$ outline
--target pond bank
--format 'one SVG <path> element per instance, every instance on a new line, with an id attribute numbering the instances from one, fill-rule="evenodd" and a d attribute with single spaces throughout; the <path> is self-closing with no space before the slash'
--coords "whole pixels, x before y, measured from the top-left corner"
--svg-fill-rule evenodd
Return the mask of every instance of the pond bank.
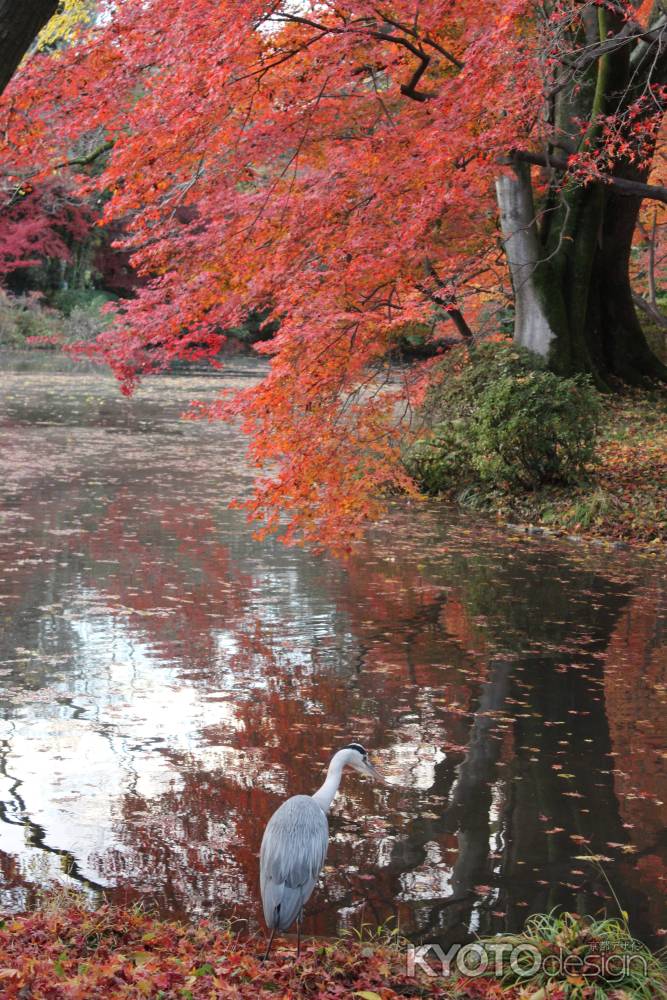
<path id="1" fill-rule="evenodd" d="M 499 490 L 468 489 L 457 497 L 461 506 L 494 516 L 513 530 L 567 537 L 574 542 L 591 541 L 618 547 L 630 545 L 641 552 L 663 555 L 667 544 L 667 394 L 636 392 L 623 396 L 605 398 L 605 407 L 601 420 L 598 449 L 599 463 L 591 472 L 590 481 L 576 486 L 549 486 L 530 492 L 507 492 Z"/>
<path id="2" fill-rule="evenodd" d="M 205 920 L 197 924 L 160 920 L 138 907 L 126 909 L 104 905 L 93 912 L 79 907 L 67 893 L 44 898 L 42 909 L 0 921 L 0 988 L 3 999 L 70 1000 L 101 998 L 253 998 L 272 996 L 326 998 L 360 997 L 364 1000 L 392 1000 L 399 997 L 444 997 L 471 1000 L 502 997 L 506 1000 L 637 998 L 645 1000 L 667 996 L 667 974 L 659 960 L 630 936 L 624 920 L 592 920 L 573 914 L 534 916 L 522 935 L 481 940 L 457 957 L 453 948 L 448 953 L 451 971 L 441 976 L 445 953 L 416 948 L 386 928 L 340 939 L 307 939 L 297 961 L 293 941 L 278 940 L 269 961 L 262 963 L 264 941 L 259 935 L 248 936 L 245 922 L 217 924 Z M 485 976 L 476 971 L 478 964 L 488 966 Z"/>
<path id="3" fill-rule="evenodd" d="M 7 999 L 29 997 L 33 1000 L 65 1000 L 101 998 L 207 998 L 310 997 L 325 998 L 362 996 L 370 1000 L 407 996 L 446 996 L 444 980 L 420 986 L 416 977 L 408 975 L 405 952 L 385 941 L 305 940 L 301 957 L 296 963 L 294 941 L 277 940 L 270 960 L 263 964 L 261 959 L 266 942 L 259 936 L 248 937 L 245 923 L 217 925 L 204 921 L 198 924 L 159 920 L 136 907 L 130 910 L 104 906 L 93 912 L 57 902 L 43 910 L 5 919 L 0 926 L 0 996 Z"/>
<path id="4" fill-rule="evenodd" d="M 479 487 L 451 490 L 446 499 L 494 519 L 512 532 L 549 535 L 577 542 L 595 541 L 600 545 L 621 547 L 630 546 L 642 553 L 664 555 L 667 548 L 667 393 L 636 391 L 605 397 L 598 444 L 599 464 L 592 470 L 590 480 L 577 486 L 546 486 L 536 490 L 516 492 Z M 54 373 L 95 376 L 113 384 L 111 373 L 93 362 L 58 351 L 2 348 L 0 352 L 0 370 L 17 373 Z M 221 371 L 207 366 L 183 366 L 162 375 L 162 379 L 208 379 L 213 387 L 217 381 L 255 380 L 263 378 L 269 368 L 268 360 L 248 352 L 228 356 Z"/>

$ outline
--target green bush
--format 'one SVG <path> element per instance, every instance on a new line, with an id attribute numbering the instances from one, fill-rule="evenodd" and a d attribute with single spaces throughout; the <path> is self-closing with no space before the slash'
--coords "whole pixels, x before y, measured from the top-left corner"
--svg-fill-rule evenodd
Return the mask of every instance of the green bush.
<path id="1" fill-rule="evenodd" d="M 573 483 L 580 480 L 595 454 L 595 435 L 599 410 L 597 398 L 587 375 L 564 379 L 546 371 L 534 371 L 515 377 L 507 376 L 486 388 L 480 396 L 473 425 L 473 465 L 483 481 L 533 488 L 549 482 Z"/>
<path id="2" fill-rule="evenodd" d="M 19 348 L 26 346 L 31 338 L 59 338 L 62 332 L 62 317 L 54 310 L 44 307 L 39 296 L 33 293 L 21 296 L 12 296 L 0 291 L 0 346 Z"/>
<path id="3" fill-rule="evenodd" d="M 19 296 L 10 295 L 0 290 L 0 346 L 20 349 L 41 346 L 53 346 L 83 341 L 93 341 L 109 324 L 110 318 L 100 312 L 101 307 L 109 298 L 102 293 L 85 293 L 87 297 L 80 300 L 85 305 L 73 305 L 70 311 L 65 313 L 45 304 L 41 296 L 35 292 Z"/>
<path id="4" fill-rule="evenodd" d="M 546 483 L 579 481 L 595 456 L 595 438 L 599 407 L 597 394 L 586 376 L 562 379 L 547 371 L 540 358 L 509 343 L 486 342 L 470 350 L 464 348 L 450 353 L 441 366 L 439 383 L 426 400 L 422 414 L 428 432 L 414 444 L 406 458 L 406 468 L 425 492 L 436 493 L 477 482 L 493 487 L 534 488 Z"/>
<path id="5" fill-rule="evenodd" d="M 50 296 L 52 305 L 65 316 L 69 316 L 75 310 L 93 314 L 99 314 L 100 310 L 107 302 L 114 301 L 116 297 L 102 290 L 96 289 L 73 289 L 60 289 Z"/>
<path id="6" fill-rule="evenodd" d="M 24 339 L 20 331 L 17 312 L 12 306 L 8 298 L 4 293 L 0 292 L 0 346 L 14 346 L 24 344 Z"/>
<path id="7" fill-rule="evenodd" d="M 430 494 L 437 494 L 448 486 L 462 481 L 471 470 L 472 456 L 467 438 L 465 421 L 459 419 L 440 423 L 435 427 L 431 436 L 420 439 L 414 444 L 406 460 L 407 469 L 419 485 L 421 489 Z"/>
<path id="8" fill-rule="evenodd" d="M 653 353 L 663 362 L 667 363 L 667 330 L 662 326 L 645 317 L 642 317 L 642 327 L 648 343 Z"/>
<path id="9" fill-rule="evenodd" d="M 480 943 L 483 948 L 496 954 L 499 945 L 505 946 L 508 952 L 515 948 L 515 957 L 502 975 L 501 983 L 509 991 L 520 990 L 519 995 L 534 998 L 562 997 L 571 1000 L 654 1000 L 667 997 L 667 971 L 662 954 L 653 955 L 648 947 L 631 935 L 625 911 L 620 918 L 593 918 L 573 913 L 552 913 L 529 916 L 522 933 L 482 939 Z"/>
<path id="10" fill-rule="evenodd" d="M 67 344 L 94 341 L 99 335 L 111 323 L 111 317 L 101 313 L 97 306 L 92 304 L 87 307 L 75 306 L 63 322 L 63 342 Z"/>
<path id="11" fill-rule="evenodd" d="M 448 351 L 439 364 L 434 386 L 427 397 L 422 412 L 425 422 L 431 426 L 458 417 L 470 417 L 477 408 L 480 396 L 490 386 L 505 377 L 519 377 L 527 372 L 546 370 L 541 358 L 523 348 L 516 347 L 509 342 L 499 342 L 486 341 L 472 347 L 462 346 Z"/>

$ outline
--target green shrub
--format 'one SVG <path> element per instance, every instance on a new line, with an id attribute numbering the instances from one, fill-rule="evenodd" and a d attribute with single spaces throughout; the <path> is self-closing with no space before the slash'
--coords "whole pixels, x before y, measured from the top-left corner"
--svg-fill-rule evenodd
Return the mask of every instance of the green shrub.
<path id="1" fill-rule="evenodd" d="M 480 395 L 473 425 L 472 464 L 483 481 L 534 488 L 546 483 L 572 483 L 580 480 L 595 456 L 595 435 L 599 410 L 599 404 L 590 379 L 585 376 L 564 379 L 546 371 L 532 371 L 516 377 L 507 376 L 486 387 Z"/>
<path id="2" fill-rule="evenodd" d="M 38 346 L 53 346 L 83 341 L 93 341 L 108 325 L 112 319 L 99 311 L 108 298 L 104 293 L 86 292 L 81 300 L 86 305 L 73 305 L 70 311 L 65 314 L 58 309 L 46 305 L 38 293 L 16 296 L 0 291 L 0 346 L 15 348 L 30 348 Z"/>
<path id="3" fill-rule="evenodd" d="M 102 290 L 85 288 L 81 289 L 74 288 L 70 289 L 60 289 L 50 296 L 51 302 L 54 307 L 67 317 L 75 310 L 83 311 L 93 314 L 99 314 L 100 310 L 107 302 L 116 300 L 114 296 Z"/>
<path id="4" fill-rule="evenodd" d="M 29 344 L 29 338 L 59 338 L 62 332 L 62 317 L 56 311 L 43 306 L 39 295 L 32 293 L 20 296 L 12 296 L 4 292 L 0 292 L 0 346 L 21 348 Z"/>
<path id="5" fill-rule="evenodd" d="M 111 323 L 111 317 L 100 312 L 99 308 L 93 304 L 87 307 L 75 306 L 63 322 L 63 342 L 69 344 L 83 342 L 92 342 Z"/>
<path id="6" fill-rule="evenodd" d="M 496 955 L 500 946 L 504 946 L 509 953 L 515 947 L 514 957 L 500 980 L 507 990 L 520 989 L 520 996 L 548 999 L 557 996 L 574 1000 L 656 1000 L 667 997 L 667 969 L 661 957 L 651 953 L 647 946 L 633 937 L 628 926 L 626 913 L 619 919 L 606 918 L 598 919 L 571 913 L 537 914 L 529 917 L 522 934 L 499 936 L 481 940 L 481 946 Z"/>
<path id="7" fill-rule="evenodd" d="M 406 466 L 410 474 L 419 484 L 421 489 L 430 494 L 437 494 L 449 485 L 460 482 L 472 469 L 470 447 L 467 439 L 465 421 L 459 419 L 441 423 L 435 427 L 432 436 L 420 439 L 414 445 L 406 459 Z"/>
<path id="8" fill-rule="evenodd" d="M 406 457 L 406 468 L 425 492 L 436 493 L 478 482 L 494 487 L 533 488 L 548 482 L 570 482 L 579 480 L 595 456 L 595 438 L 599 407 L 597 394 L 586 376 L 562 379 L 545 370 L 542 359 L 509 343 L 486 342 L 471 349 L 463 348 L 450 352 L 440 365 L 440 379 L 425 401 L 422 414 L 427 432 L 412 447 Z"/>
<path id="9" fill-rule="evenodd" d="M 653 353 L 663 362 L 667 362 L 667 330 L 662 326 L 646 317 L 642 317 L 642 327 L 648 343 Z"/>
<path id="10" fill-rule="evenodd" d="M 4 347 L 22 345 L 24 342 L 24 338 L 20 332 L 17 312 L 12 306 L 11 302 L 6 294 L 0 292 L 0 345 Z"/>
<path id="11" fill-rule="evenodd" d="M 528 372 L 543 371 L 547 368 L 544 360 L 532 352 L 508 342 L 487 341 L 481 343 L 470 351 L 470 362 L 461 369 L 460 380 L 463 391 L 471 402 L 475 403 L 482 392 L 502 379 L 520 377 Z"/>
<path id="12" fill-rule="evenodd" d="M 425 423 L 432 427 L 453 417 L 467 418 L 475 411 L 481 394 L 488 387 L 504 377 L 513 377 L 522 375 L 529 371 L 544 370 L 545 366 L 541 358 L 531 352 L 507 342 L 496 342 L 486 341 L 472 347 L 462 346 L 448 351 L 439 364 L 434 384 L 425 401 L 422 414 Z"/>

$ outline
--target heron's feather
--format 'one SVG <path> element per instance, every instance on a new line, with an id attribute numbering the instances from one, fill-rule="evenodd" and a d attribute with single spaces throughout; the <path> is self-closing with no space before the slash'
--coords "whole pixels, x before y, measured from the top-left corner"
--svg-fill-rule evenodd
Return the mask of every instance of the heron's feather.
<path id="1" fill-rule="evenodd" d="M 265 918 L 268 927 L 285 931 L 298 916 L 314 889 L 325 860 L 328 844 L 328 824 L 325 814 L 310 796 L 293 796 L 280 806 L 270 819 L 265 831 L 260 852 L 260 884 Z"/>

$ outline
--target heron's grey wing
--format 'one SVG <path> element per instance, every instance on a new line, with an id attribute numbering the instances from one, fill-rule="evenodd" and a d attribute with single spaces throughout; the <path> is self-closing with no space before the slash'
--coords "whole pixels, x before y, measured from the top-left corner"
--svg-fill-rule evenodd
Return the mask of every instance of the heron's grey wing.
<path id="1" fill-rule="evenodd" d="M 260 885 L 265 919 L 268 927 L 286 930 L 299 915 L 314 889 L 325 860 L 328 844 L 328 822 L 325 814 L 310 796 L 294 796 L 281 805 L 269 820 L 263 837 L 260 854 Z"/>

